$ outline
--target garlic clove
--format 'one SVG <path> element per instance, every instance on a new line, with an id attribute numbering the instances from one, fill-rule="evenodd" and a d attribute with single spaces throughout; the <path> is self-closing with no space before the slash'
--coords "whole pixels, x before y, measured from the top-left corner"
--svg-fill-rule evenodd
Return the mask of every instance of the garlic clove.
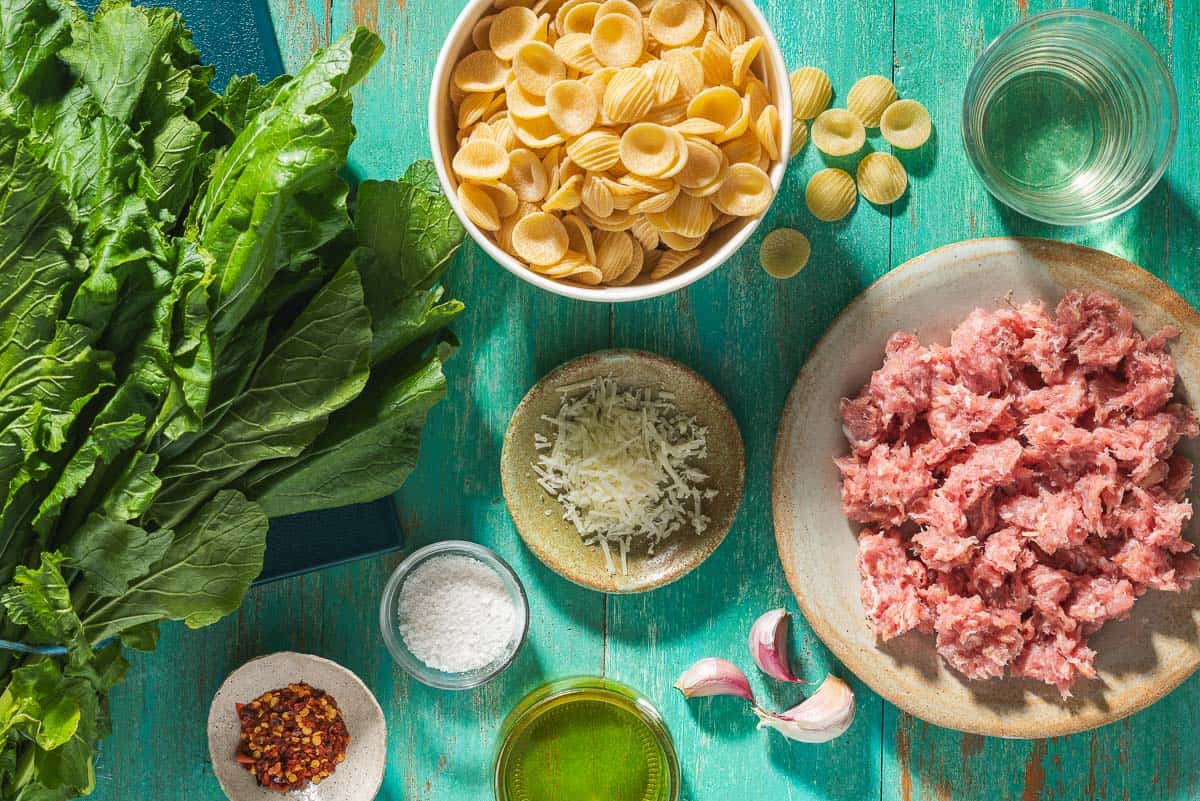
<path id="1" fill-rule="evenodd" d="M 782 713 L 771 713 L 754 706 L 754 712 L 759 718 L 758 728 L 773 728 L 790 739 L 810 743 L 819 743 L 831 740 L 843 734 L 850 726 L 855 716 L 856 708 L 854 693 L 845 682 L 830 674 L 810 697 L 795 707 Z"/>
<path id="2" fill-rule="evenodd" d="M 750 630 L 749 645 L 753 660 L 762 672 L 781 681 L 797 683 L 804 683 L 794 675 L 789 665 L 788 628 L 791 613 L 781 608 L 766 612 L 757 619 Z"/>
<path id="3" fill-rule="evenodd" d="M 724 695 L 731 695 L 743 698 L 753 703 L 754 699 L 747 677 L 739 668 L 726 660 L 718 658 L 705 658 L 696 662 L 681 675 L 674 685 L 687 698 Z"/>

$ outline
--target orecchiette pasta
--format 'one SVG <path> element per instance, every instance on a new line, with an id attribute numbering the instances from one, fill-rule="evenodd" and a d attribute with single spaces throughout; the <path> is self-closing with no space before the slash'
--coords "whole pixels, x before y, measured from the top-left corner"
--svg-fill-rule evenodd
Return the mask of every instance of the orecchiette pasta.
<path id="1" fill-rule="evenodd" d="M 458 200 L 468 218 L 483 230 L 493 232 L 499 230 L 501 217 L 490 195 L 477 184 L 461 183 L 458 187 Z"/>
<path id="2" fill-rule="evenodd" d="M 761 266 L 771 276 L 778 279 L 784 279 L 792 277 L 801 271 L 808 262 L 811 252 L 810 242 L 804 234 L 791 228 L 781 228 L 770 232 L 762 242 L 759 253 Z"/>
<path id="3" fill-rule="evenodd" d="M 847 97 L 847 109 L 857 117 L 866 128 L 874 128 L 879 126 L 881 117 L 885 109 L 897 99 L 897 90 L 889 78 L 879 75 L 871 75 L 859 79 L 850 90 Z"/>
<path id="4" fill-rule="evenodd" d="M 599 104 L 595 95 L 585 83 L 577 80 L 564 80 L 551 85 L 545 97 L 546 107 L 548 115 L 559 131 L 568 136 L 580 136 L 593 128 L 599 112 Z"/>
<path id="5" fill-rule="evenodd" d="M 554 82 L 562 80 L 566 77 L 566 67 L 552 47 L 541 41 L 529 41 L 520 46 L 513 61 L 513 73 L 517 84 L 526 91 L 542 97 Z"/>
<path id="6" fill-rule="evenodd" d="M 867 155 L 858 164 L 856 175 L 859 192 L 870 202 L 880 205 L 888 205 L 898 200 L 906 192 L 908 181 L 907 174 L 903 166 L 896 157 L 888 153 L 876 152 Z"/>
<path id="7" fill-rule="evenodd" d="M 804 119 L 794 117 L 791 126 L 791 136 L 790 157 L 794 158 L 807 143 L 809 139 L 809 131 L 807 123 Z"/>
<path id="8" fill-rule="evenodd" d="M 569 238 L 565 226 L 558 218 L 548 212 L 535 212 L 524 217 L 517 222 L 512 233 L 513 246 L 519 256 L 530 264 L 547 266 L 552 265 L 562 260 L 566 254 Z"/>
<path id="9" fill-rule="evenodd" d="M 480 181 L 498 180 L 509 170 L 510 155 L 494 141 L 487 139 L 478 139 L 466 142 L 459 150 L 452 162 L 452 169 L 461 179 Z"/>
<path id="10" fill-rule="evenodd" d="M 454 85 L 464 92 L 484 92 L 497 91 L 503 87 L 508 74 L 508 66 L 490 50 L 478 50 L 463 58 L 456 66 L 452 75 Z"/>
<path id="11" fill-rule="evenodd" d="M 928 141 L 932 131 L 932 123 L 928 112 L 922 104 L 914 100 L 905 99 L 896 101 L 888 106 L 883 113 L 880 126 L 883 137 L 893 146 L 903 149 L 917 149 Z"/>
<path id="12" fill-rule="evenodd" d="M 676 131 L 654 123 L 639 123 L 627 128 L 620 140 L 620 158 L 625 168 L 634 174 L 644 176 L 665 176 L 676 163 L 680 150 L 684 145 L 683 136 Z"/>
<path id="13" fill-rule="evenodd" d="M 705 26 L 705 17 L 703 5 L 697 0 L 657 0 L 652 7 L 649 17 L 649 29 L 651 36 L 661 44 L 673 47 L 685 45 L 696 39 Z"/>
<path id="14" fill-rule="evenodd" d="M 662 279 L 701 257 L 711 230 L 764 212 L 775 194 L 766 170 L 785 156 L 781 151 L 786 134 L 776 98 L 792 87 L 768 87 L 762 54 L 765 43 L 737 11 L 720 0 L 493 0 L 493 7 L 471 30 L 471 46 L 450 72 L 451 121 L 457 125 L 451 169 L 457 181 L 457 205 L 466 220 L 533 271 L 548 278 L 586 285 L 623 286 L 635 281 Z"/>
<path id="15" fill-rule="evenodd" d="M 505 9 L 495 16 L 488 30 L 488 39 L 491 51 L 499 58 L 505 61 L 511 61 L 516 55 L 518 49 L 526 42 L 534 39 L 540 27 L 537 15 L 527 7 L 517 5 Z"/>
<path id="16" fill-rule="evenodd" d="M 863 147 L 866 137 L 865 128 L 857 116 L 844 109 L 828 109 L 817 116 L 812 125 L 810 133 L 813 144 L 822 152 L 830 156 L 839 157 L 849 156 L 857 152 Z"/>
<path id="17" fill-rule="evenodd" d="M 731 166 L 727 177 L 713 195 L 713 205 L 722 213 L 743 217 L 756 216 L 765 212 L 773 198 L 773 189 L 769 178 L 765 172 L 754 164 L 738 163 Z"/>
<path id="18" fill-rule="evenodd" d="M 644 37 L 640 20 L 636 21 L 621 13 L 612 13 L 596 19 L 590 38 L 592 50 L 598 61 L 605 66 L 622 67 L 629 67 L 637 63 L 643 52 Z"/>
<path id="19" fill-rule="evenodd" d="M 793 71 L 790 76 L 790 84 L 794 116 L 799 119 L 813 119 L 828 107 L 832 94 L 831 82 L 825 72 L 815 67 L 807 66 Z"/>
<path id="20" fill-rule="evenodd" d="M 779 159 L 781 134 L 780 127 L 780 120 L 778 109 L 773 105 L 767 105 L 755 121 L 755 133 L 769 159 L 773 161 Z"/>
<path id="21" fill-rule="evenodd" d="M 853 207 L 857 195 L 854 180 L 846 171 L 834 168 L 827 168 L 819 171 L 810 178 L 805 191 L 806 204 L 812 214 L 820 220 L 828 222 L 841 219 L 847 215 Z"/>

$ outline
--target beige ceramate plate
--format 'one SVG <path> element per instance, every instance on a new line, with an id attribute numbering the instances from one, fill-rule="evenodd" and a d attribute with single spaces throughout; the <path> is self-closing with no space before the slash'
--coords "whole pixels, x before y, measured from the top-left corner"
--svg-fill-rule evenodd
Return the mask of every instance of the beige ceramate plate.
<path id="1" fill-rule="evenodd" d="M 740 431 L 727 405 L 707 381 L 679 363 L 648 352 L 629 350 L 612 350 L 593 353 L 576 359 L 553 370 L 530 390 L 514 412 L 505 435 L 501 459 L 503 492 L 510 514 L 524 542 L 543 563 L 564 577 L 583 586 L 609 593 L 633 593 L 654 589 L 682 577 L 706 559 L 723 540 L 732 523 L 744 491 L 744 451 Z M 708 428 L 708 458 L 698 466 L 711 476 L 705 487 L 717 489 L 719 494 L 705 505 L 712 522 L 702 537 L 681 530 L 660 545 L 652 556 L 635 544 L 629 554 L 629 575 L 609 574 L 601 549 L 584 545 L 574 527 L 562 519 L 561 505 L 538 485 L 532 465 L 537 458 L 533 443 L 535 432 L 549 435 L 551 429 L 541 416 L 557 414 L 561 399 L 558 388 L 600 376 L 610 376 L 625 386 L 657 388 L 674 393 L 676 406 Z"/>
<path id="2" fill-rule="evenodd" d="M 1128 620 L 1108 623 L 1089 643 L 1097 652 L 1098 680 L 1079 679 L 1071 699 L 1063 701 L 1055 688 L 1027 679 L 968 680 L 946 666 L 936 654 L 931 636 L 914 632 L 878 645 L 864 617 L 855 562 L 857 527 L 842 514 L 834 457 L 847 452 L 838 410 L 840 397 L 853 395 L 882 362 L 885 340 L 896 330 L 913 331 L 923 343 L 946 342 L 951 329 L 976 307 L 996 308 L 1010 298 L 1015 304 L 1039 298 L 1052 306 L 1067 289 L 1104 290 L 1118 297 L 1132 313 L 1137 326 L 1145 335 L 1171 323 L 1183 331 L 1170 347 L 1179 371 L 1178 395 L 1191 404 L 1200 394 L 1200 315 L 1166 285 L 1130 262 L 1095 250 L 1043 240 L 997 238 L 963 242 L 932 251 L 897 268 L 866 290 L 837 318 L 810 355 L 788 400 L 778 433 L 773 478 L 773 502 L 777 544 L 787 577 L 807 620 L 839 659 L 880 695 L 915 716 L 952 729 L 1005 737 L 1047 737 L 1082 731 L 1122 718 L 1161 698 L 1200 666 L 1200 583 L 1186 594 L 1151 591 L 1137 601 Z M 1181 445 L 1181 451 L 1195 460 L 1195 441 Z"/>
<path id="3" fill-rule="evenodd" d="M 210 757 L 219 784 L 230 801 L 278 801 L 296 796 L 258 786 L 253 774 L 235 762 L 240 733 L 235 704 L 248 702 L 268 691 L 296 682 L 305 682 L 330 694 L 338 705 L 351 738 L 346 759 L 331 776 L 310 791 L 317 801 L 372 801 L 380 789 L 386 763 L 386 725 L 382 711 L 372 693 L 354 673 L 330 660 L 307 654 L 280 652 L 251 660 L 230 675 L 213 698 L 208 718 L 208 737 Z"/>

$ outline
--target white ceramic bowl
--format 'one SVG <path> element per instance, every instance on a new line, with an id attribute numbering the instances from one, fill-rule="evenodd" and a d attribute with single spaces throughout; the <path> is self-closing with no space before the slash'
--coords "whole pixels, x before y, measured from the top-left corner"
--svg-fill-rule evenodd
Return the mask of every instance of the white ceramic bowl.
<path id="1" fill-rule="evenodd" d="M 293 652 L 279 652 L 250 660 L 231 674 L 216 692 L 210 707 L 207 729 L 211 765 L 221 788 L 230 801 L 275 801 L 296 797 L 299 793 L 286 794 L 258 785 L 254 775 L 234 760 L 241 738 L 236 703 L 247 703 L 267 692 L 294 682 L 305 682 L 330 694 L 337 703 L 350 736 L 346 757 L 329 778 L 317 785 L 308 785 L 303 797 L 320 801 L 363 801 L 374 798 L 379 791 L 385 771 L 387 752 L 387 728 L 384 715 L 373 694 L 352 671 L 325 658 Z"/>
<path id="2" fill-rule="evenodd" d="M 438 57 L 433 74 L 428 115 L 432 156 L 444 191 L 455 212 L 473 239 L 499 264 L 525 281 L 559 295 L 596 302 L 619 302 L 639 300 L 670 293 L 687 286 L 710 273 L 730 258 L 751 235 L 763 216 L 740 219 L 713 233 L 702 246 L 702 257 L 658 281 L 641 278 L 625 287 L 592 287 L 552 279 L 534 272 L 503 250 L 484 232 L 467 219 L 457 197 L 458 182 L 449 169 L 456 143 L 456 126 L 449 94 L 452 71 L 459 59 L 474 49 L 471 33 L 477 21 L 491 11 L 494 0 L 470 0 L 455 22 Z M 776 194 L 782 182 L 790 154 L 792 109 L 787 67 L 781 50 L 766 20 L 753 0 L 722 0 L 738 13 L 746 23 L 748 34 L 761 36 L 765 41 L 754 71 L 767 83 L 781 119 L 781 158 L 768 172 Z"/>

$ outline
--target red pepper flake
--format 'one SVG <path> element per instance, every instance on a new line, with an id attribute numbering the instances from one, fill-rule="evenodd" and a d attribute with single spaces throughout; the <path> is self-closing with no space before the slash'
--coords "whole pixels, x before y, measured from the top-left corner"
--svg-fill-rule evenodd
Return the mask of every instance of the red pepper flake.
<path id="1" fill-rule="evenodd" d="M 336 702 L 330 695 L 305 683 L 295 683 L 265 693 L 247 704 L 235 704 L 241 731 L 236 761 L 254 774 L 259 785 L 284 792 L 300 789 L 311 783 L 316 784 L 329 777 L 345 757 L 350 737 Z"/>

